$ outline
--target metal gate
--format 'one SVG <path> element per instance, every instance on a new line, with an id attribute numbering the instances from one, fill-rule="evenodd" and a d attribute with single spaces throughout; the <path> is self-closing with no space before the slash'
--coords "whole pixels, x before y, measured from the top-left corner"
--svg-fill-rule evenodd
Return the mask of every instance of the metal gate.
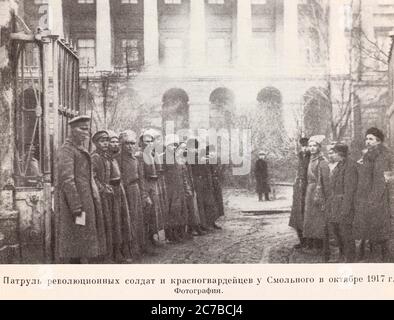
<path id="1" fill-rule="evenodd" d="M 14 92 L 15 102 L 14 125 L 15 138 L 14 145 L 15 154 L 14 169 L 15 191 L 15 206 L 19 213 L 19 235 L 21 263 L 35 263 L 52 262 L 54 255 L 54 235 L 53 231 L 55 215 L 54 204 L 54 188 L 56 184 L 56 155 L 58 147 L 63 143 L 68 133 L 67 121 L 79 113 L 79 61 L 75 51 L 68 44 L 53 35 L 40 33 L 35 35 L 29 34 L 14 34 L 12 38 L 15 56 L 14 71 Z"/>

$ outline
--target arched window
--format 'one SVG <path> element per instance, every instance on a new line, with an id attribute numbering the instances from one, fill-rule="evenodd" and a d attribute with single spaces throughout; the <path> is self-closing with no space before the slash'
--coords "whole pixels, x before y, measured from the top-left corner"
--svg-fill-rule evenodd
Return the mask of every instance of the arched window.
<path id="1" fill-rule="evenodd" d="M 331 106 L 330 102 L 328 98 L 328 93 L 326 89 L 318 87 L 312 87 L 304 94 L 303 99 L 303 108 L 304 110 L 303 115 L 303 119 L 305 134 L 307 136 L 318 135 L 322 134 L 323 135 L 330 136 L 331 128 Z"/>
<path id="2" fill-rule="evenodd" d="M 165 92 L 162 98 L 162 114 L 163 128 L 165 128 L 165 123 L 168 121 L 173 121 L 175 126 L 175 130 L 184 129 L 189 128 L 189 98 L 185 90 L 178 88 L 172 88 Z"/>
<path id="3" fill-rule="evenodd" d="M 209 120 L 210 118 L 210 127 L 218 129 L 231 127 L 233 123 L 233 117 L 235 110 L 235 95 L 229 88 L 221 87 L 214 90 L 209 97 L 210 105 Z"/>

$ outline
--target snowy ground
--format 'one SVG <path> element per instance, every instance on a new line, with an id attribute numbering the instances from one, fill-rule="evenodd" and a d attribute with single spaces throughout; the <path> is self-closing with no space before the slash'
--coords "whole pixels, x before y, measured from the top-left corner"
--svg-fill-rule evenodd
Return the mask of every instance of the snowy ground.
<path id="1" fill-rule="evenodd" d="M 156 254 L 144 257 L 139 263 L 154 264 L 166 263 L 173 264 L 193 264 L 200 263 L 204 264 L 237 263 L 253 264 L 258 263 L 318 263 L 323 261 L 317 251 L 305 251 L 292 249 L 294 245 L 299 242 L 293 229 L 288 226 L 292 195 L 292 187 L 278 187 L 276 196 L 276 200 L 268 202 L 258 202 L 256 195 L 245 190 L 237 190 L 233 189 L 225 190 L 224 194 L 226 213 L 218 222 L 223 229 L 192 239 L 180 244 L 171 244 L 163 243 L 162 247 L 156 249 Z M 330 262 L 335 263 L 338 258 L 338 251 L 333 241 L 331 248 L 332 256 Z M 366 258 L 363 262 L 379 262 L 379 258 L 367 251 Z"/>

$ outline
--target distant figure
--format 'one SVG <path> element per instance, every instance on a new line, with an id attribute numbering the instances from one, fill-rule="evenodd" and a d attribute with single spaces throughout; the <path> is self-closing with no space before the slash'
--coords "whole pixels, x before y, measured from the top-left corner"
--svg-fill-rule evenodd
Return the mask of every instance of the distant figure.
<path id="1" fill-rule="evenodd" d="M 268 181 L 268 166 L 266 160 L 266 155 L 265 153 L 261 151 L 258 156 L 259 157 L 255 165 L 255 169 L 256 187 L 256 191 L 258 195 L 259 201 L 263 201 L 262 195 L 264 194 L 266 202 L 267 201 L 269 201 L 269 194 L 271 190 L 270 189 Z"/>

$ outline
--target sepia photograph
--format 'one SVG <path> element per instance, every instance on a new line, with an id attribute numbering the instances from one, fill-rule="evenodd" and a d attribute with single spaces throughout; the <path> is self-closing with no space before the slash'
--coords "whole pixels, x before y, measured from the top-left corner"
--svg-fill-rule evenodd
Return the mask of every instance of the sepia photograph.
<path id="1" fill-rule="evenodd" d="M 143 265 L 178 264 L 357 264 L 394 262 L 394 62 L 394 0 L 1 0 L 0 9 L 0 265 L 130 264 Z"/>

